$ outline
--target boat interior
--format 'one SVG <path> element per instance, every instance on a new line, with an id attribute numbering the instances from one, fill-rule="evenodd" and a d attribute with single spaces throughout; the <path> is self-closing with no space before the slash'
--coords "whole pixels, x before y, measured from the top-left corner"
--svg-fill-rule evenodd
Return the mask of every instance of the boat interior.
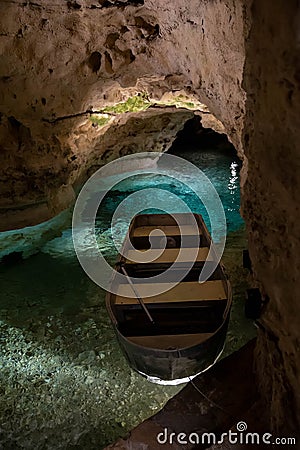
<path id="1" fill-rule="evenodd" d="M 129 250 L 121 262 L 129 277 L 137 278 L 134 283 L 134 290 L 129 282 L 118 285 L 117 293 L 111 296 L 111 306 L 121 334 L 134 343 L 144 346 L 165 349 L 183 348 L 203 341 L 212 336 L 224 321 L 224 314 L 228 301 L 227 282 L 222 268 L 219 264 L 206 282 L 198 283 L 199 277 L 204 265 L 210 243 L 210 238 L 205 226 L 202 226 L 201 219 L 197 221 L 201 238 L 199 242 L 198 256 L 188 272 L 183 273 L 189 261 L 190 248 L 185 246 L 185 258 L 179 262 L 174 263 L 179 250 L 181 238 L 178 227 L 173 223 L 167 224 L 165 215 L 156 218 L 157 222 L 153 223 L 153 215 L 136 217 L 142 223 L 134 223 L 129 232 L 129 236 L 139 251 L 149 248 L 149 232 L 159 228 L 166 234 L 166 238 L 175 237 L 176 247 L 168 248 L 164 251 L 163 256 L 150 263 L 136 262 L 131 260 L 132 255 L 135 250 Z M 141 298 L 153 320 L 151 321 L 142 307 L 135 293 Z M 163 281 L 158 283 L 152 278 L 163 274 Z M 184 230 L 188 233 L 193 232 L 187 223 Z M 156 295 L 155 291 L 159 287 L 162 292 Z M 145 223 L 146 218 L 150 220 Z"/>

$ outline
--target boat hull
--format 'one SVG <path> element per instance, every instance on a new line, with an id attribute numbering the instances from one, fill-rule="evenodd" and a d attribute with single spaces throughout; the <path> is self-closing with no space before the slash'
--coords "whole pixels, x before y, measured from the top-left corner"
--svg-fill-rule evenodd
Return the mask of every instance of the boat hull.
<path id="1" fill-rule="evenodd" d="M 169 214 L 137 215 L 131 223 L 116 265 L 116 271 L 111 281 L 112 291 L 107 293 L 106 305 L 121 348 L 131 367 L 151 381 L 166 384 L 176 384 L 187 381 L 207 369 L 215 363 L 224 348 L 232 300 L 232 291 L 222 265 L 218 262 L 207 280 L 198 282 L 205 264 L 211 264 L 217 257 L 208 230 L 200 214 L 187 214 Z M 161 235 L 156 235 L 158 228 L 165 235 L 166 241 L 159 256 L 153 254 L 161 247 Z M 150 260 L 146 260 L 142 251 L 151 251 Z M 120 271 L 128 280 L 122 280 L 115 275 Z M 150 235 L 153 237 L 150 250 Z"/>
<path id="2" fill-rule="evenodd" d="M 206 370 L 214 364 L 221 354 L 224 347 L 228 325 L 229 318 L 228 316 L 221 327 L 208 339 L 194 346 L 182 349 L 166 350 L 143 347 L 132 342 L 122 335 L 115 326 L 116 334 L 121 348 L 130 365 L 133 369 L 147 378 L 151 381 L 166 384 L 177 384 L 188 381 L 188 379 Z"/>

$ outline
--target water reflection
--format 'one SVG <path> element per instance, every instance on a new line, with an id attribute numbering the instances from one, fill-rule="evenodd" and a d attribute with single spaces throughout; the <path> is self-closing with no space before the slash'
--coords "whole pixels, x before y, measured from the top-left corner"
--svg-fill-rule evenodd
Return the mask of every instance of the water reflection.
<path id="1" fill-rule="evenodd" d="M 231 175 L 229 179 L 228 188 L 231 192 L 231 194 L 233 194 L 235 190 L 239 188 L 239 179 L 237 170 L 238 166 L 237 162 L 233 161 L 230 166 L 230 169 Z"/>

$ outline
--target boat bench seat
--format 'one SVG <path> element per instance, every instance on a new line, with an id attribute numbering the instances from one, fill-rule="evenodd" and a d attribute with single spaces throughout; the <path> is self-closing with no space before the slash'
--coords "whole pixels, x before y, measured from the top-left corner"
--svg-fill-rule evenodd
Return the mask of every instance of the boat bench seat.
<path id="1" fill-rule="evenodd" d="M 145 304 L 167 303 L 195 302 L 213 300 L 222 300 L 227 298 L 222 280 L 214 280 L 201 283 L 195 281 L 178 283 L 173 288 L 171 283 L 165 283 L 157 284 L 146 283 L 134 284 L 136 291 L 143 300 Z M 115 305 L 121 305 L 140 304 L 129 284 L 120 284 L 115 299 Z M 149 297 L 143 297 L 146 295 L 156 294 L 158 288 L 165 292 Z"/>
<path id="2" fill-rule="evenodd" d="M 193 248 L 189 247 L 185 247 L 181 248 L 167 248 L 163 251 L 159 249 L 138 250 L 134 250 L 130 249 L 124 255 L 126 259 L 126 264 L 135 263 L 180 263 L 188 263 L 206 261 L 206 260 L 211 261 L 215 259 L 213 254 L 208 258 L 209 251 L 209 247 L 197 247 Z"/>
<path id="3" fill-rule="evenodd" d="M 164 232 L 167 236 L 182 235 L 190 235 L 190 236 L 199 234 L 200 236 L 201 232 L 200 229 L 191 225 L 181 225 L 180 228 L 177 226 L 165 225 L 152 225 L 148 226 L 142 226 L 135 228 L 132 232 L 132 236 L 149 236 L 150 232 L 153 236 L 162 234 L 154 230 L 160 230 Z"/>

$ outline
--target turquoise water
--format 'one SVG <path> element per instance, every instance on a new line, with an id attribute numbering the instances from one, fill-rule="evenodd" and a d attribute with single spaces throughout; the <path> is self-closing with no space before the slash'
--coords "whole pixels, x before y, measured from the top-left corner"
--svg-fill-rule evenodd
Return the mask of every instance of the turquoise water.
<path id="1" fill-rule="evenodd" d="M 240 163 L 237 157 L 224 152 L 210 151 L 200 152 L 196 150 L 184 153 L 185 158 L 201 169 L 204 174 L 209 178 L 219 195 L 225 211 L 228 233 L 237 229 L 244 223 L 239 211 L 240 201 L 239 173 Z M 129 177 L 125 180 L 118 183 L 101 204 L 97 222 L 99 228 L 110 224 L 112 215 L 120 203 L 128 196 L 135 192 L 151 188 L 161 189 L 177 196 L 194 212 L 202 214 L 209 227 L 210 223 L 208 215 L 203 204 L 192 189 L 186 184 L 179 180 L 163 175 L 140 174 Z M 159 209 L 145 207 L 144 212 L 154 213 L 161 212 Z M 192 184 L 190 180 L 186 180 Z"/>
<path id="2" fill-rule="evenodd" d="M 240 189 L 239 172 L 242 164 L 236 155 L 229 151 L 216 151 L 208 150 L 199 152 L 197 148 L 187 150 L 178 153 L 178 155 L 188 160 L 201 169 L 210 180 L 218 193 L 223 205 L 226 217 L 228 234 L 240 228 L 244 223 L 244 222 L 240 214 Z M 201 213 L 205 219 L 208 217 L 202 206 L 197 212 Z"/>
<path id="3" fill-rule="evenodd" d="M 96 220 L 96 232 L 99 249 L 109 257 L 115 257 L 116 251 L 112 239 L 112 233 L 116 241 L 120 245 L 128 228 L 128 221 L 125 217 L 127 212 L 124 207 L 124 217 L 120 217 L 112 226 L 112 217 L 116 209 L 124 199 L 129 199 L 127 205 L 130 210 L 130 196 L 136 192 L 146 192 L 149 187 L 164 190 L 163 202 L 167 205 L 175 195 L 180 199 L 194 212 L 202 214 L 210 232 L 211 224 L 206 210 L 203 204 L 195 194 L 190 186 L 197 184 L 197 180 L 190 180 L 188 174 L 183 174 L 183 181 L 174 179 L 164 175 L 143 174 L 132 176 L 128 174 L 126 180 L 119 183 L 106 195 L 99 208 Z M 39 251 L 50 254 L 54 257 L 68 258 L 70 263 L 77 263 L 71 236 L 71 212 L 65 212 L 49 221 L 39 225 L 5 233 L 0 233 L 0 258 L 12 252 L 20 252 L 26 258 Z M 240 202 L 239 171 L 240 163 L 237 157 L 230 152 L 191 150 L 183 152 L 185 158 L 199 168 L 210 180 L 217 192 L 222 202 L 226 217 L 227 233 L 237 230 L 244 224 L 239 212 Z M 162 212 L 157 209 L 148 207 L 155 199 L 149 199 L 149 205 L 142 196 L 140 203 L 140 210 L 144 212 Z M 176 205 L 174 212 L 181 212 L 181 208 Z M 83 240 L 83 244 L 88 249 L 89 243 Z M 60 237 L 52 239 L 56 234 Z M 136 201 L 135 197 L 132 202 Z"/>
<path id="4" fill-rule="evenodd" d="M 60 235 L 46 242 L 52 222 L 14 232 L 1 234 L 6 249 L 23 252 L 27 259 L 14 264 L 2 265 L 0 276 L 0 329 L 1 333 L 0 366 L 0 420 L 2 431 L 0 438 L 0 447 L 7 448 L 49 449 L 56 448 L 79 448 L 100 449 L 160 409 L 171 396 L 178 392 L 178 387 L 152 385 L 128 367 L 117 343 L 105 307 L 104 292 L 88 278 L 79 265 L 73 248 L 70 218 L 63 217 L 59 225 L 55 222 Z M 213 151 L 200 152 L 192 150 L 184 153 L 185 157 L 202 169 L 214 185 L 220 196 L 225 209 L 228 231 L 232 234 L 244 224 L 239 214 L 239 196 L 238 161 L 234 155 Z M 161 187 L 181 197 L 196 212 L 205 213 L 202 206 L 184 186 L 155 176 L 139 176 L 124 183 L 108 195 L 98 213 L 96 234 L 99 247 L 112 264 L 116 256 L 116 250 L 111 235 L 110 224 L 111 216 L 117 205 L 127 196 L 136 190 L 151 187 Z M 246 324 L 239 325 L 239 308 L 234 311 L 234 329 L 229 331 L 229 353 L 247 339 Z M 123 222 L 115 224 L 120 240 L 126 230 Z M 84 242 L 88 251 L 90 242 Z M 235 252 L 232 259 L 237 260 Z"/>
<path id="5" fill-rule="evenodd" d="M 96 228 L 99 236 L 111 226 L 113 215 L 119 205 L 126 199 L 128 200 L 122 210 L 124 214 L 112 226 L 112 234 L 117 235 L 117 241 L 122 241 L 128 228 L 127 213 L 134 207 L 139 207 L 141 213 L 160 213 L 161 209 L 147 207 L 154 203 L 160 202 L 167 205 L 173 205 L 174 212 L 185 212 L 181 205 L 174 202 L 174 195 L 178 198 L 194 212 L 202 214 L 210 232 L 211 232 L 211 223 L 205 207 L 193 190 L 193 184 L 201 193 L 201 186 L 197 185 L 197 180 L 190 180 L 188 174 L 182 174 L 182 179 L 175 179 L 165 175 L 142 174 L 130 176 L 116 185 L 113 190 L 106 195 L 99 208 L 96 223 Z M 240 163 L 237 157 L 229 152 L 211 151 L 200 152 L 191 150 L 184 154 L 185 158 L 199 168 L 209 178 L 220 197 L 225 212 L 227 229 L 228 233 L 235 231 L 244 224 L 239 212 L 240 200 L 239 173 Z M 157 194 L 156 198 L 151 198 L 151 195 L 147 196 L 147 190 L 152 188 L 162 190 L 162 194 Z M 142 192 L 140 198 L 133 197 L 130 204 L 130 196 L 136 192 Z M 111 237 L 110 230 L 108 236 Z M 138 200 L 139 204 L 135 205 Z"/>

